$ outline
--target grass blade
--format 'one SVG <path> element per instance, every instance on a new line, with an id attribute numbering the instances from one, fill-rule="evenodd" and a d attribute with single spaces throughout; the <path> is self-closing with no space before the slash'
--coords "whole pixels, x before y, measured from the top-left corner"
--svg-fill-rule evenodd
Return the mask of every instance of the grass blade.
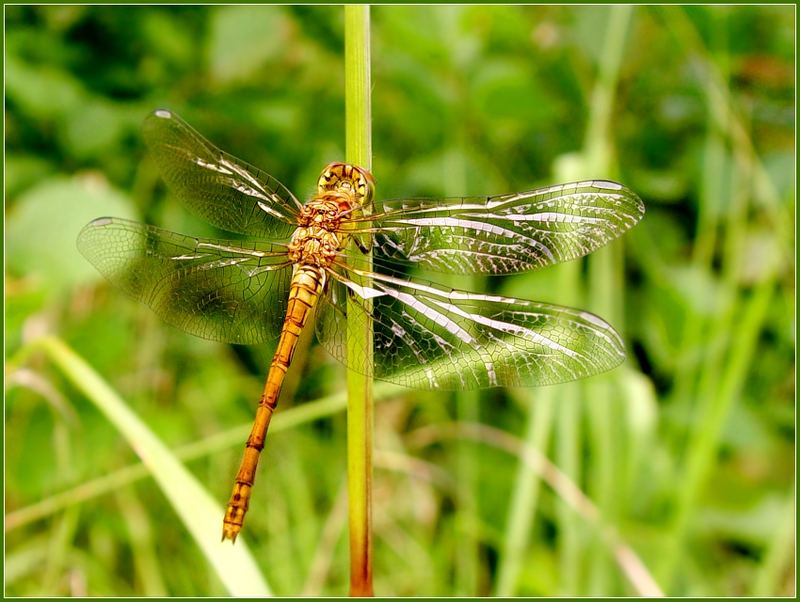
<path id="1" fill-rule="evenodd" d="M 223 545 L 218 540 L 219 525 L 224 509 L 213 500 L 207 491 L 181 463 L 172 452 L 131 410 L 113 389 L 79 356 L 60 339 L 49 337 L 39 340 L 37 344 L 68 378 L 108 419 L 125 438 L 154 477 L 178 516 L 189 531 L 228 592 L 235 596 L 269 596 L 270 591 L 267 583 L 261 574 L 252 555 L 243 541 L 237 546 Z"/>

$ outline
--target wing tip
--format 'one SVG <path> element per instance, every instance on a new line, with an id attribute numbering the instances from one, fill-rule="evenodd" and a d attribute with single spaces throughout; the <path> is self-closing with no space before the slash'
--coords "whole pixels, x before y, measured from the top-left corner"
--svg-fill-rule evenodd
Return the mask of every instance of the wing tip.
<path id="1" fill-rule="evenodd" d="M 176 115 L 168 109 L 158 108 L 151 112 L 151 117 L 162 119 L 173 119 Z"/>
<path id="2" fill-rule="evenodd" d="M 605 372 L 616 367 L 624 361 L 627 356 L 624 340 L 617 330 L 607 321 L 594 313 L 584 310 L 577 310 L 579 316 L 585 321 L 597 328 L 598 332 L 602 333 L 603 337 L 607 343 L 604 353 L 609 360 L 605 368 L 597 373 Z"/>
<path id="3" fill-rule="evenodd" d="M 601 179 L 591 181 L 590 185 L 597 188 L 616 192 L 623 197 L 628 200 L 635 209 L 636 213 L 633 217 L 636 218 L 635 224 L 642 219 L 646 212 L 645 206 L 639 195 L 629 188 L 624 185 L 614 181 Z"/>
<path id="4" fill-rule="evenodd" d="M 102 217 L 96 218 L 92 220 L 86 225 L 84 229 L 106 226 L 114 222 L 115 218 L 106 216 Z"/>
<path id="5" fill-rule="evenodd" d="M 92 220 L 85 225 L 80 231 L 76 240 L 77 247 L 85 256 L 83 243 L 85 242 L 88 235 L 92 232 L 100 228 L 102 228 L 114 223 L 115 218 L 109 217 L 100 217 Z"/>
<path id="6" fill-rule="evenodd" d="M 165 108 L 157 108 L 146 116 L 142 124 L 142 131 L 145 143 L 150 147 L 157 146 L 159 142 L 159 136 L 163 134 L 167 129 L 171 132 L 176 127 L 183 124 L 181 119 L 177 114 L 170 110 Z"/>
<path id="7" fill-rule="evenodd" d="M 100 229 L 111 225 L 117 221 L 117 219 L 112 217 L 105 216 L 96 218 L 87 223 L 79 232 L 76 241 L 76 246 L 81 253 L 88 258 L 86 244 L 92 233 Z"/>
<path id="8" fill-rule="evenodd" d="M 600 179 L 602 180 L 593 180 L 591 183 L 594 187 L 611 190 L 616 190 L 618 191 L 624 189 L 624 186 L 614 181 Z"/>
<path id="9" fill-rule="evenodd" d="M 592 180 L 586 180 L 558 186 L 559 188 L 566 189 L 587 187 L 596 190 L 608 191 L 608 193 L 623 199 L 632 206 L 634 210 L 630 214 L 636 219 L 631 225 L 639 222 L 645 214 L 645 206 L 641 198 L 634 191 L 622 184 L 613 180 L 601 179 L 594 179 Z"/>

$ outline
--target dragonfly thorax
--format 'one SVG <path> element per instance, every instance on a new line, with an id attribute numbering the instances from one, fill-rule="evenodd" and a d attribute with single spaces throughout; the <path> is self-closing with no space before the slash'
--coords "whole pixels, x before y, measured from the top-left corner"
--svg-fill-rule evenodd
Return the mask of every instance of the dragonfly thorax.
<path id="1" fill-rule="evenodd" d="M 350 213 L 350 195 L 337 191 L 328 191 L 313 198 L 302 207 L 298 220 L 299 226 L 293 234 L 289 246 L 289 258 L 296 263 L 317 265 L 323 267 L 329 265 L 335 257 L 337 252 L 344 246 L 345 236 L 339 233 L 343 216 Z"/>
<path id="2" fill-rule="evenodd" d="M 344 213 L 349 213 L 351 196 L 341 192 L 327 192 L 313 198 L 302 207 L 298 219 L 298 224 L 302 227 L 319 227 L 331 231 L 338 230 Z"/>
<path id="3" fill-rule="evenodd" d="M 336 233 L 318 226 L 300 227 L 296 229 L 290 241 L 288 255 L 289 259 L 295 263 L 316 265 L 322 267 L 329 265 L 334 259 L 341 245 L 340 240 Z"/>

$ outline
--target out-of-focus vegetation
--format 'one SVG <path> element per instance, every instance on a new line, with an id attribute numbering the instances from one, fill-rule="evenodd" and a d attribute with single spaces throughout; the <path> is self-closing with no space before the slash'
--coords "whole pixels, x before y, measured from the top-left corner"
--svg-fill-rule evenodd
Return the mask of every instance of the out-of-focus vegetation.
<path id="1" fill-rule="evenodd" d="M 637 7 L 381 7 L 372 9 L 374 170 L 380 197 L 498 193 L 586 177 L 616 178 L 644 198 L 648 215 L 630 234 L 588 262 L 472 285 L 598 311 L 622 332 L 631 353 L 626 364 L 609 375 L 574 385 L 463 396 L 421 393 L 383 394 L 377 408 L 375 508 L 375 591 L 383 595 L 624 595 L 660 590 L 673 595 L 773 595 L 794 593 L 794 168 L 795 20 L 792 6 Z M 80 226 L 99 215 L 130 217 L 193 235 L 212 231 L 166 195 L 154 165 L 144 159 L 138 124 L 156 106 L 174 109 L 219 146 L 269 171 L 302 197 L 311 191 L 322 165 L 344 157 L 343 22 L 341 7 L 188 7 L 6 6 L 6 233 L 5 593 L 11 595 L 221 595 L 229 591 L 209 569 L 200 548 L 119 431 L 34 343 L 43 334 L 56 335 L 92 366 L 169 449 L 195 444 L 187 467 L 221 505 L 225 502 L 272 350 L 207 343 L 164 325 L 150 312 L 109 288 L 76 251 L 74 241 Z M 277 594 L 345 594 L 347 585 L 344 415 L 339 404 L 319 406 L 315 421 L 293 412 L 344 389 L 343 369 L 313 344 L 290 377 L 262 463 L 244 535 L 266 581 Z M 537 449 L 561 470 L 567 482 L 535 461 Z"/>

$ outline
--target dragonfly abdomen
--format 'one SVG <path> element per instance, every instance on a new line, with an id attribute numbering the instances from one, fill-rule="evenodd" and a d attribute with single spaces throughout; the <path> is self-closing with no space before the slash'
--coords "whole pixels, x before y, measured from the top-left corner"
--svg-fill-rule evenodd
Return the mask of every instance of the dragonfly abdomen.
<path id="1" fill-rule="evenodd" d="M 306 323 L 316 302 L 324 287 L 325 281 L 325 272 L 317 266 L 311 265 L 298 265 L 295 270 L 291 282 L 286 314 L 281 336 L 271 365 L 288 368 L 292 360 L 297 339 Z"/>
<path id="2" fill-rule="evenodd" d="M 235 540 L 242 527 L 255 478 L 259 457 L 262 450 L 271 418 L 277 403 L 285 376 L 293 358 L 299 337 L 324 287 L 325 275 L 323 270 L 313 265 L 298 265 L 292 278 L 286 314 L 276 351 L 273 357 L 265 386 L 261 396 L 253 426 L 247 441 L 244 454 L 227 508 L 223 524 L 223 539 Z"/>

